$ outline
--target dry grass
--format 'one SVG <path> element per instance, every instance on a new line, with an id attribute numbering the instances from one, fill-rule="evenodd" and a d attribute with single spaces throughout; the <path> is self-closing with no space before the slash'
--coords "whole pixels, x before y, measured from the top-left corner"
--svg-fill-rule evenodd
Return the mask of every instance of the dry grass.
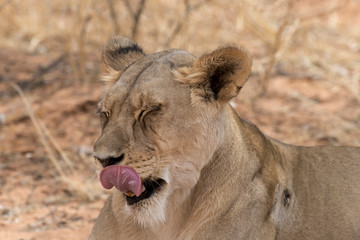
<path id="1" fill-rule="evenodd" d="M 42 144 L 52 163 L 60 176 L 64 179 L 66 179 L 66 175 L 57 158 L 55 155 L 54 149 L 51 147 L 50 143 L 53 143 L 53 146 L 59 146 L 55 140 L 53 139 L 49 133 L 48 129 L 46 127 L 35 115 L 30 102 L 24 94 L 21 88 L 16 84 L 14 84 L 13 87 L 16 90 L 24 104 L 25 104 L 26 110 L 28 114 Z M 73 170 L 73 166 L 61 148 L 56 148 L 61 155 L 62 156 L 66 156 L 63 159 L 71 172 Z"/>
<path id="2" fill-rule="evenodd" d="M 20 97 L 25 106 L 28 115 L 37 133 L 41 143 L 48 157 L 55 168 L 59 176 L 59 180 L 68 186 L 69 189 L 77 193 L 79 199 L 88 200 L 92 200 L 99 196 L 101 192 L 94 186 L 93 182 L 85 181 L 85 179 L 75 177 L 77 176 L 76 170 L 72 162 L 67 155 L 60 145 L 52 135 L 49 130 L 45 125 L 42 120 L 37 117 L 33 110 L 32 104 L 31 103 L 22 90 L 17 84 L 13 84 L 13 87 L 16 91 Z"/>
<path id="3" fill-rule="evenodd" d="M 313 2 L 309 1 L 279 0 L 243 0 L 239 1 L 223 0 L 173 1 L 157 0 L 116 1 L 84 0 L 55 0 L 51 1 L 39 0 L 3 0 L 0 4 L 0 45 L 17 48 L 20 46 L 31 52 L 50 52 L 55 51 L 66 52 L 79 80 L 85 80 L 87 54 L 100 51 L 102 44 L 111 36 L 119 33 L 134 38 L 150 52 L 170 47 L 180 47 L 197 54 L 216 48 L 219 44 L 232 43 L 242 44 L 249 48 L 254 58 L 254 74 L 260 76 L 265 87 L 270 76 L 277 73 L 288 74 L 298 77 L 327 79 L 349 88 L 360 102 L 359 82 L 360 70 L 360 29 L 353 23 L 360 19 L 357 13 L 360 7 L 356 0 L 334 0 Z"/>

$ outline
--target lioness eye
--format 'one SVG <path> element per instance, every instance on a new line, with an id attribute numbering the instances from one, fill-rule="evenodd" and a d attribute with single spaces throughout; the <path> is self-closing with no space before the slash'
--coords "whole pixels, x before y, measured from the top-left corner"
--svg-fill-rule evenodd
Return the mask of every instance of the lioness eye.
<path id="1" fill-rule="evenodd" d="M 156 111 L 160 110 L 161 105 L 159 104 L 160 105 L 156 105 L 151 107 L 151 111 Z"/>
<path id="2" fill-rule="evenodd" d="M 108 122 L 109 116 L 109 112 L 101 112 L 100 114 L 101 122 L 102 124 L 106 124 Z"/>
<path id="3" fill-rule="evenodd" d="M 148 107 L 146 106 L 145 106 L 141 108 L 140 111 L 137 116 L 137 120 L 140 121 L 142 119 L 146 112 Z"/>
<path id="4" fill-rule="evenodd" d="M 137 120 L 139 121 L 143 121 L 144 117 L 148 114 L 152 112 L 159 111 L 161 105 L 159 104 L 160 105 L 155 105 L 148 107 L 150 106 L 145 106 L 143 107 L 138 115 Z"/>

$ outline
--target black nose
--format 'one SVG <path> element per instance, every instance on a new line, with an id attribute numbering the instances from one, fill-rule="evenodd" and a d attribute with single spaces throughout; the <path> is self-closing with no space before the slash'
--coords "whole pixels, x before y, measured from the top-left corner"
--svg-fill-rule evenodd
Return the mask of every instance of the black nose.
<path id="1" fill-rule="evenodd" d="M 119 155 L 121 156 L 115 157 L 102 158 L 95 156 L 97 155 L 94 155 L 95 159 L 97 159 L 101 164 L 104 168 L 108 166 L 117 164 L 121 162 L 124 158 L 124 154 Z"/>

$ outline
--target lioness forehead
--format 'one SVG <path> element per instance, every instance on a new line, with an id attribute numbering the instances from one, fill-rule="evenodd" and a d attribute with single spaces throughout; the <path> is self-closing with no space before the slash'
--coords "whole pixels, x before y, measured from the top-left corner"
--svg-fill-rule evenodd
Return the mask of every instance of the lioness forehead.
<path id="1" fill-rule="evenodd" d="M 192 66 L 195 57 L 185 51 L 179 50 L 170 50 L 167 51 L 156 53 L 145 56 L 139 60 L 129 66 L 122 74 L 120 78 L 114 85 L 115 91 L 118 86 L 124 87 L 125 86 L 131 86 L 140 85 L 146 82 L 151 81 L 155 81 L 156 79 L 160 79 L 166 81 L 170 81 L 169 77 L 172 70 L 179 67 L 188 66 Z"/>
<path id="2" fill-rule="evenodd" d="M 152 92 L 159 97 L 163 94 L 169 94 L 169 91 L 163 91 L 171 86 L 176 82 L 171 71 L 180 67 L 192 66 L 194 61 L 195 57 L 186 51 L 174 49 L 144 56 L 124 70 L 120 77 L 106 94 L 101 102 L 101 107 L 111 108 L 115 102 L 123 102 L 131 96 L 141 93 L 147 93 Z"/>

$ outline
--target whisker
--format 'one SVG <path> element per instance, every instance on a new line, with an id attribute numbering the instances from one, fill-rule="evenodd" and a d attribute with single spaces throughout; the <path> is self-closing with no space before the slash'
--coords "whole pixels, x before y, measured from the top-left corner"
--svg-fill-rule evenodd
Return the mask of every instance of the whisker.
<path id="1" fill-rule="evenodd" d="M 157 181 L 159 180 L 154 180 L 153 183 L 156 183 L 158 186 L 159 187 L 161 188 L 161 184 Z"/>

